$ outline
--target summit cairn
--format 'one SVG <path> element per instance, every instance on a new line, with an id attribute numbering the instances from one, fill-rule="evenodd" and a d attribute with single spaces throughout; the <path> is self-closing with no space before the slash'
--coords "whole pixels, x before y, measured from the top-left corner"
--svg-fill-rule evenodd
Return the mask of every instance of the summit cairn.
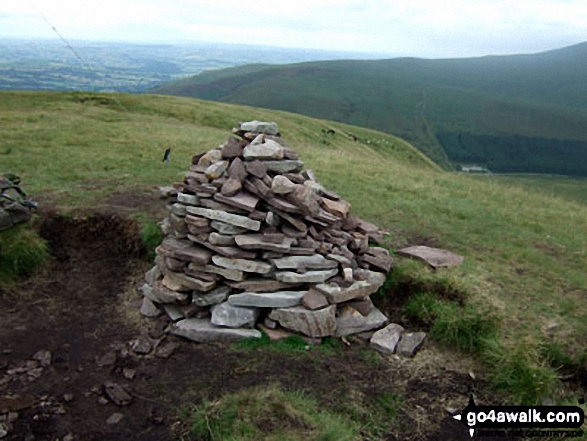
<path id="1" fill-rule="evenodd" d="M 146 275 L 146 283 L 140 288 L 144 297 L 142 311 L 144 315 L 153 317 L 165 312 L 173 322 L 171 333 L 199 342 L 223 341 L 262 336 L 257 327 L 274 329 L 278 326 L 311 338 L 348 335 L 381 328 L 388 320 L 371 302 L 370 296 L 381 287 L 393 262 L 386 248 L 369 246 L 382 240 L 384 233 L 378 227 L 354 216 L 349 203 L 320 184 L 310 169 L 305 171 L 297 153 L 284 144 L 275 122 L 242 122 L 225 143 L 205 153 L 194 156 L 183 182 L 165 190 L 169 212 L 163 223 L 165 238 L 157 250 L 156 264 Z"/>

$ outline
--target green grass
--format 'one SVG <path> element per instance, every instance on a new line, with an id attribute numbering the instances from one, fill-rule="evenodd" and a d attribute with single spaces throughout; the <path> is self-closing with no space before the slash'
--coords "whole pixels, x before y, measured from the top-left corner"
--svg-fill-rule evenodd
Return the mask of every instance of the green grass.
<path id="1" fill-rule="evenodd" d="M 159 225 L 155 222 L 149 219 L 144 219 L 144 217 L 141 221 L 141 240 L 146 252 L 146 256 L 147 260 L 152 261 L 155 259 L 156 255 L 155 250 L 161 243 L 163 239 L 163 234 L 161 229 Z"/>
<path id="2" fill-rule="evenodd" d="M 10 283 L 22 277 L 28 276 L 45 264 L 49 256 L 47 243 L 32 229 L 30 225 L 19 225 L 10 229 L 0 232 L 0 283 Z"/>
<path id="3" fill-rule="evenodd" d="M 207 401 L 183 412 L 183 417 L 189 430 L 184 435 L 185 439 L 219 441 L 295 440 L 322 441 L 350 441 L 360 439 L 358 425 L 344 417 L 320 407 L 316 400 L 302 393 L 285 391 L 275 385 L 269 385 L 227 394 L 215 401 Z"/>
<path id="4" fill-rule="evenodd" d="M 411 293 L 432 291 L 442 300 L 465 304 L 475 312 L 489 311 L 499 319 L 499 340 L 502 356 L 516 358 L 515 342 L 528 338 L 539 345 L 548 340 L 556 341 L 565 353 L 571 355 L 587 352 L 587 232 L 587 205 L 575 201 L 486 179 L 442 171 L 409 145 L 391 136 L 365 129 L 278 112 L 174 97 L 115 95 L 130 111 L 120 111 L 109 94 L 41 93 L 0 93 L 0 130 L 3 136 L 3 148 L 12 150 L 2 157 L 3 169 L 21 176 L 23 186 L 33 198 L 49 202 L 61 211 L 113 207 L 108 201 L 112 195 L 128 194 L 181 180 L 195 153 L 210 149 L 225 141 L 237 120 L 276 120 L 288 145 L 298 151 L 307 168 L 312 169 L 325 186 L 337 192 L 351 203 L 353 212 L 391 232 L 385 244 L 389 247 L 398 247 L 421 239 L 465 256 L 464 264 L 460 267 L 431 271 L 419 263 L 397 259 L 388 286 L 402 286 Z M 161 161 L 163 151 L 152 146 L 145 133 L 164 147 L 172 147 L 172 162 L 166 167 Z M 547 362 L 546 356 L 539 350 L 536 357 L 516 357 L 538 367 Z M 333 139 L 323 131 L 330 128 L 338 132 Z M 360 141 L 355 141 L 344 133 L 353 133 Z M 544 331 L 551 324 L 556 324 L 551 333 Z M 153 204 L 163 204 L 154 195 Z M 512 375 L 522 370 L 510 369 Z"/>

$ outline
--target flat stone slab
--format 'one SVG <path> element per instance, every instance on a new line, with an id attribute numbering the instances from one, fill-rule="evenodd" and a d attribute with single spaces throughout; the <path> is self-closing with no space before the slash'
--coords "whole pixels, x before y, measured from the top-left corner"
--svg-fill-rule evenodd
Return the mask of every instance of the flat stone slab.
<path id="1" fill-rule="evenodd" d="M 177 259 L 184 260 L 201 264 L 207 264 L 210 260 L 212 253 L 206 249 L 198 246 L 189 241 L 183 241 L 171 238 L 169 239 L 165 239 L 160 246 L 163 251 L 168 253 L 168 257 L 172 257 Z"/>
<path id="2" fill-rule="evenodd" d="M 183 193 L 178 193 L 177 196 L 177 200 L 182 204 L 195 206 L 199 205 L 199 199 L 196 195 L 192 195 Z"/>
<path id="3" fill-rule="evenodd" d="M 228 328 L 215 326 L 207 319 L 190 318 L 179 321 L 172 326 L 170 333 L 179 336 L 201 343 L 214 342 L 229 342 L 249 338 L 261 338 L 262 333 L 255 329 Z"/>
<path id="4" fill-rule="evenodd" d="M 369 315 L 365 317 L 357 311 L 350 307 L 346 307 L 341 311 L 339 311 L 339 316 L 336 320 L 337 324 L 336 336 L 344 336 L 363 332 L 378 328 L 385 324 L 388 318 L 376 308 L 373 309 Z"/>
<path id="5" fill-rule="evenodd" d="M 191 263 L 188 268 L 193 271 L 206 273 L 217 274 L 225 278 L 225 279 L 237 282 L 240 282 L 244 280 L 244 274 L 242 271 L 224 268 L 213 265 L 198 265 Z"/>
<path id="6" fill-rule="evenodd" d="M 210 227 L 217 231 L 218 233 L 228 235 L 232 235 L 241 234 L 248 231 L 248 229 L 232 225 L 219 221 L 214 221 L 210 222 Z"/>
<path id="7" fill-rule="evenodd" d="M 293 173 L 301 171 L 303 169 L 304 163 L 300 160 L 283 160 L 279 161 L 273 160 L 269 160 L 264 162 L 268 170 L 276 173 L 283 174 L 293 172 Z"/>
<path id="8" fill-rule="evenodd" d="M 334 335 L 336 331 L 336 320 L 335 316 L 336 308 L 335 304 L 326 308 L 315 311 L 311 311 L 301 306 L 287 308 L 273 309 L 269 315 L 269 318 L 278 322 L 283 327 L 306 335 L 314 338 Z"/>
<path id="9" fill-rule="evenodd" d="M 154 302 L 161 303 L 179 303 L 183 302 L 189 298 L 187 294 L 174 291 L 170 290 L 164 286 L 163 286 L 161 282 L 157 282 L 152 286 L 145 284 L 141 287 L 141 291 L 144 296 L 148 298 Z"/>
<path id="10" fill-rule="evenodd" d="M 401 325 L 395 324 L 391 324 L 374 333 L 370 341 L 370 346 L 379 352 L 386 354 L 391 354 L 395 353 L 398 344 L 405 329 Z"/>
<path id="11" fill-rule="evenodd" d="M 350 210 L 352 206 L 348 202 L 344 200 L 334 201 L 327 198 L 322 198 L 322 203 L 326 211 L 342 219 L 346 218 L 346 217 Z"/>
<path id="12" fill-rule="evenodd" d="M 254 121 L 244 122 L 239 124 L 239 129 L 245 132 L 258 133 L 266 134 L 271 135 L 277 135 L 279 131 L 278 132 L 278 127 L 277 123 L 273 122 L 263 122 L 255 120 Z"/>
<path id="13" fill-rule="evenodd" d="M 266 241 L 263 234 L 250 234 L 248 235 L 239 235 L 235 236 L 236 243 L 240 248 L 247 249 L 257 249 L 287 253 L 292 245 L 297 242 L 296 240 L 288 237 L 284 237 L 282 243 L 274 243 Z"/>
<path id="14" fill-rule="evenodd" d="M 231 295 L 228 299 L 229 304 L 237 306 L 263 307 L 274 308 L 285 308 L 300 305 L 304 296 L 308 291 L 280 291 L 278 292 L 261 293 L 253 292 L 243 292 L 245 293 Z"/>
<path id="15" fill-rule="evenodd" d="M 413 333 L 409 333 L 403 334 L 401 339 L 397 347 L 397 354 L 408 357 L 413 357 L 419 349 L 423 342 L 427 334 L 423 332 L 415 332 Z"/>
<path id="16" fill-rule="evenodd" d="M 258 308 L 237 306 L 225 302 L 225 303 L 218 304 L 212 307 L 211 324 L 218 326 L 224 326 L 233 328 L 248 327 L 253 327 L 259 315 L 260 311 Z"/>
<path id="17" fill-rule="evenodd" d="M 187 211 L 188 213 L 214 220 L 239 227 L 255 231 L 259 231 L 261 226 L 260 222 L 247 217 L 233 214 L 222 211 L 209 209 L 198 207 L 187 207 Z"/>
<path id="18" fill-rule="evenodd" d="M 241 191 L 233 196 L 228 196 L 218 193 L 214 195 L 214 199 L 218 201 L 235 207 L 249 212 L 253 212 L 259 202 L 259 198 L 246 192 Z"/>
<path id="19" fill-rule="evenodd" d="M 236 243 L 233 235 L 222 235 L 218 233 L 214 232 L 212 232 L 208 237 L 208 242 L 214 245 L 221 246 L 234 246 Z"/>
<path id="20" fill-rule="evenodd" d="M 376 292 L 381 286 L 385 282 L 386 278 L 383 273 L 373 272 L 369 271 L 367 279 L 354 282 L 349 287 L 344 287 L 334 284 L 328 284 L 322 283 L 316 286 L 319 291 L 323 292 L 328 299 L 330 303 L 340 303 L 357 298 L 364 298 Z"/>
<path id="21" fill-rule="evenodd" d="M 339 272 L 336 268 L 331 270 L 323 271 L 308 271 L 302 274 L 297 273 L 293 272 L 277 272 L 274 277 L 279 281 L 286 283 L 320 283 L 324 282 L 334 276 Z"/>
<path id="22" fill-rule="evenodd" d="M 216 283 L 211 281 L 205 281 L 194 278 L 182 273 L 176 273 L 169 271 L 167 271 L 163 280 L 163 284 L 169 288 L 174 290 L 181 291 L 197 290 L 206 292 L 212 290 L 216 285 Z M 172 285 L 175 285 L 172 289 Z"/>
<path id="23" fill-rule="evenodd" d="M 276 280 L 268 279 L 254 278 L 238 282 L 227 282 L 227 284 L 233 288 L 238 290 L 242 290 L 252 292 L 272 292 L 285 290 L 293 287 L 300 284 L 293 284 L 283 283 Z"/>
<path id="24" fill-rule="evenodd" d="M 338 265 L 336 261 L 326 259 L 325 257 L 319 254 L 313 254 L 315 255 L 303 256 L 290 256 L 277 259 L 272 259 L 271 262 L 279 269 L 290 269 L 297 270 L 303 268 L 310 270 L 320 270 L 337 268 Z"/>
<path id="25" fill-rule="evenodd" d="M 398 250 L 397 254 L 401 256 L 417 259 L 422 261 L 435 269 L 441 267 L 457 266 L 462 264 L 464 260 L 463 256 L 458 255 L 446 250 L 424 246 L 415 246 Z"/>
<path id="26" fill-rule="evenodd" d="M 152 318 L 158 317 L 164 313 L 154 304 L 152 300 L 147 297 L 143 297 L 141 306 L 140 311 L 141 315 Z"/>
<path id="27" fill-rule="evenodd" d="M 224 268 L 241 271 L 253 273 L 266 274 L 270 273 L 273 267 L 269 264 L 262 261 L 254 260 L 240 259 L 228 258 L 220 256 L 213 256 L 212 261 L 217 265 Z"/>
<path id="28" fill-rule="evenodd" d="M 237 247 L 225 246 L 218 246 L 213 244 L 205 239 L 200 239 L 199 237 L 189 234 L 187 236 L 189 240 L 195 243 L 199 244 L 208 248 L 216 253 L 221 255 L 225 257 L 234 258 L 249 259 L 253 259 L 256 257 L 256 253 L 253 251 L 248 251 L 241 249 Z"/>

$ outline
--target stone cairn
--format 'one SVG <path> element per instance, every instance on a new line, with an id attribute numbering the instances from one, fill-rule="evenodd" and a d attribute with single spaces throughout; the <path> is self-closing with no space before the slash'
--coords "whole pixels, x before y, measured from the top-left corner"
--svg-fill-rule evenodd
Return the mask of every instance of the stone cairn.
<path id="1" fill-rule="evenodd" d="M 165 238 L 157 250 L 156 264 L 146 275 L 146 283 L 140 288 L 144 296 L 141 314 L 153 317 L 166 312 L 173 323 L 169 332 L 198 342 L 227 341 L 243 338 L 259 338 L 263 334 L 255 327 L 268 331 L 281 327 L 314 339 L 330 336 L 345 336 L 381 328 L 388 320 L 372 303 L 369 297 L 381 287 L 393 262 L 386 248 L 369 246 L 381 241 L 384 234 L 379 228 L 351 214 L 349 203 L 319 183 L 311 170 L 303 171 L 303 164 L 296 152 L 286 147 L 278 131 L 277 124 L 254 121 L 240 124 L 225 144 L 193 158 L 183 183 L 161 189 L 170 200 L 168 215 L 162 224 Z"/>
<path id="2" fill-rule="evenodd" d="M 27 198 L 26 194 L 19 187 L 20 181 L 19 177 L 10 173 L 0 175 L 0 232 L 11 228 L 19 224 L 28 222 L 32 217 L 31 209 L 36 208 L 37 203 Z"/>

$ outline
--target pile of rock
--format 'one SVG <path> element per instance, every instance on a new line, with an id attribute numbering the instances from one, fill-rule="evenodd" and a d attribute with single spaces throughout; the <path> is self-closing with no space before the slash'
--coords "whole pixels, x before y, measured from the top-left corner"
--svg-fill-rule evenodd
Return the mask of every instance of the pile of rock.
<path id="1" fill-rule="evenodd" d="M 26 198 L 26 194 L 22 191 L 18 185 L 20 182 L 20 178 L 12 173 L 0 175 L 0 232 L 22 223 L 29 221 L 32 215 L 30 209 L 36 207 L 36 203 Z"/>
<path id="2" fill-rule="evenodd" d="M 310 170 L 303 171 L 303 163 L 295 152 L 285 145 L 275 123 L 240 123 L 226 143 L 193 158 L 183 183 L 162 190 L 170 198 L 169 213 L 163 224 L 165 239 L 157 250 L 156 265 L 146 275 L 146 283 L 140 288 L 144 296 L 141 311 L 145 316 L 155 316 L 166 312 L 173 322 L 171 333 L 201 342 L 262 336 L 258 329 L 274 329 L 279 326 L 312 338 L 349 335 L 379 328 L 388 320 L 372 303 L 369 297 L 381 287 L 393 262 L 386 248 L 370 246 L 381 241 L 384 234 L 379 228 L 351 214 L 350 204 L 335 193 L 323 187 Z"/>

